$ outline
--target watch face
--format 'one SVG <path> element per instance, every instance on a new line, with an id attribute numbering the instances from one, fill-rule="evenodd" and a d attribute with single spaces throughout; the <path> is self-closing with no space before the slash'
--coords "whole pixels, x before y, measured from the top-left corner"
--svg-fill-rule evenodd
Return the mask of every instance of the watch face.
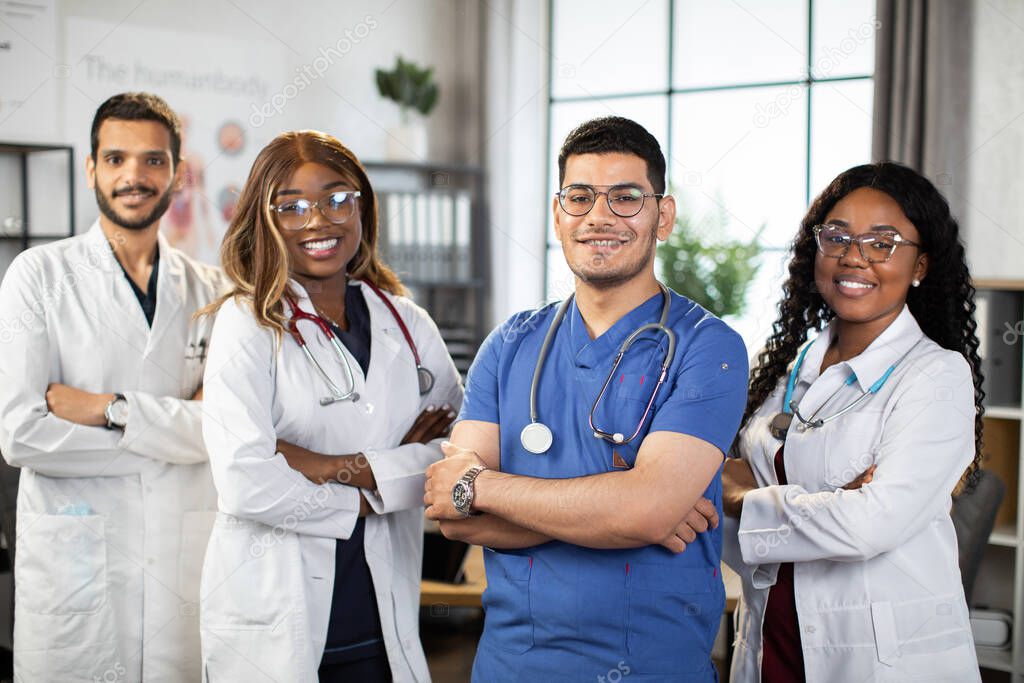
<path id="1" fill-rule="evenodd" d="M 453 504 L 460 512 L 464 510 L 468 503 L 468 487 L 462 482 L 457 482 L 453 488 L 452 495 Z"/>
<path id="2" fill-rule="evenodd" d="M 127 402 L 122 399 L 120 400 L 116 400 L 112 405 L 110 411 L 110 415 L 114 423 L 122 426 L 126 423 L 127 413 Z"/>

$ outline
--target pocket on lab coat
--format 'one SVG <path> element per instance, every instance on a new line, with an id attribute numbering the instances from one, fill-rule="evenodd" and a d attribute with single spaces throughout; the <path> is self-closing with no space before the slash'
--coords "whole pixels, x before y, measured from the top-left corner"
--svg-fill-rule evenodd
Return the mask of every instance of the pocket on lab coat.
<path id="1" fill-rule="evenodd" d="M 500 577 L 499 580 L 489 581 L 483 597 L 484 606 L 488 616 L 484 627 L 493 637 L 486 639 L 503 650 L 518 654 L 524 653 L 534 647 L 534 631 L 529 587 L 533 561 L 532 557 L 485 549 L 485 561 L 487 577 Z"/>
<path id="2" fill-rule="evenodd" d="M 972 639 L 962 603 L 957 595 L 947 595 L 896 604 L 888 601 L 871 603 L 870 610 L 876 648 L 876 657 L 880 665 L 874 668 L 880 680 L 887 681 L 961 681 L 976 680 L 977 666 Z"/>
<path id="3" fill-rule="evenodd" d="M 241 681 L 249 683 L 273 683 L 279 681 L 296 681 L 307 680 L 300 672 L 301 663 L 296 660 L 292 640 L 294 636 L 294 626 L 289 619 L 273 627 L 234 628 L 205 626 L 202 630 L 203 648 L 203 683 L 231 683 Z"/>
<path id="4" fill-rule="evenodd" d="M 301 588 L 293 585 L 289 569 L 300 561 L 297 555 L 299 550 L 293 534 L 286 530 L 268 527 L 257 522 L 239 520 L 219 512 L 210 537 L 203 565 L 200 595 L 201 622 L 204 628 L 255 628 L 273 626 L 294 608 L 293 601 L 301 599 Z"/>
<path id="5" fill-rule="evenodd" d="M 301 561 L 296 535 L 282 529 L 218 513 L 210 538 L 203 564 L 200 616 L 204 680 L 214 683 L 225 681 L 289 681 L 308 680 L 300 672 L 304 662 L 300 660 L 296 638 L 305 619 L 304 596 L 301 585 L 296 585 Z"/>
<path id="6" fill-rule="evenodd" d="M 707 655 L 711 651 L 724 607 L 724 590 L 721 580 L 713 568 L 682 568 L 667 564 L 637 564 L 630 566 L 627 585 L 627 620 L 626 627 L 627 649 L 638 673 L 680 673 L 701 671 L 710 665 Z"/>
<path id="7" fill-rule="evenodd" d="M 210 510 L 200 510 L 198 511 L 186 511 L 182 517 L 181 540 L 179 555 L 179 593 L 182 600 L 191 603 L 199 603 L 200 587 L 204 559 L 217 512 Z"/>
<path id="8" fill-rule="evenodd" d="M 829 487 L 837 489 L 845 486 L 858 477 L 875 462 L 876 447 L 882 424 L 882 414 L 875 411 L 861 411 L 845 415 L 825 427 L 829 429 L 825 442 L 825 451 L 822 455 L 824 466 L 824 481 Z"/>
<path id="9" fill-rule="evenodd" d="M 181 376 L 181 390 L 180 397 L 186 400 L 191 399 L 202 384 L 205 363 L 196 358 L 186 358 Z"/>
<path id="10" fill-rule="evenodd" d="M 878 667 L 874 669 L 879 681 L 886 683 L 904 683 L 908 681 L 916 681 L 920 683 L 965 683 L 979 680 L 979 672 L 973 643 L 968 640 L 959 645 L 939 653 L 925 654 L 903 654 L 889 667 Z"/>
<path id="11" fill-rule="evenodd" d="M 107 601 L 107 565 L 104 517 L 97 515 L 59 515 L 31 513 L 21 513 L 18 519 L 18 547 L 16 573 L 16 605 L 30 613 L 59 615 L 90 614 L 98 612 Z"/>

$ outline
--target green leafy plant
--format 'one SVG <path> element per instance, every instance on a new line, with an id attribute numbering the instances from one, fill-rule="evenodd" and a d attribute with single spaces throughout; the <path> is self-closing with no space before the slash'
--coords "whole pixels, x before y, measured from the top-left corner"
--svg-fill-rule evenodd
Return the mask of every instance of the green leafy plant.
<path id="1" fill-rule="evenodd" d="M 720 317 L 744 313 L 746 290 L 758 271 L 762 250 L 759 239 L 763 226 L 749 242 L 727 239 L 724 234 L 728 216 L 723 208 L 707 215 L 697 224 L 691 216 L 681 212 L 677 215 L 676 228 L 667 240 L 658 246 L 661 279 L 665 284 Z"/>
<path id="2" fill-rule="evenodd" d="M 384 97 L 395 101 L 401 108 L 403 121 L 408 121 L 408 109 L 415 109 L 425 116 L 429 114 L 437 104 L 440 89 L 434 80 L 433 67 L 421 68 L 414 63 L 404 60 L 399 56 L 393 69 L 389 71 L 381 69 L 376 69 L 376 80 L 379 93 Z"/>

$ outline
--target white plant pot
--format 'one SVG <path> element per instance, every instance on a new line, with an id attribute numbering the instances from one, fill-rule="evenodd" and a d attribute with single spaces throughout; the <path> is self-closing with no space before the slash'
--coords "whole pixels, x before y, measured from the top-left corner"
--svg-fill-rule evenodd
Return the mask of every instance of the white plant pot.
<path id="1" fill-rule="evenodd" d="M 404 124 L 393 127 L 388 130 L 388 146 L 387 155 L 389 160 L 405 162 L 423 162 L 427 161 L 428 145 L 428 139 L 425 121 L 421 119 L 416 119 Z"/>

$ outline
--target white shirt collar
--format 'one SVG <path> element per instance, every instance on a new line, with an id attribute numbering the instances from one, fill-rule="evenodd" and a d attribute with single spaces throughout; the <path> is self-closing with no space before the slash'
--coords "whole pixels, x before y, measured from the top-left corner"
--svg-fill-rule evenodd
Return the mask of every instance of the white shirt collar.
<path id="1" fill-rule="evenodd" d="M 869 387 L 882 377 L 891 365 L 896 362 L 915 344 L 923 337 L 923 332 L 906 304 L 897 317 L 861 354 L 843 362 L 856 376 L 857 382 L 862 391 L 867 391 Z M 803 361 L 798 377 L 801 382 L 812 383 L 818 377 L 821 363 L 830 344 L 837 321 L 833 320 L 814 340 Z"/>

